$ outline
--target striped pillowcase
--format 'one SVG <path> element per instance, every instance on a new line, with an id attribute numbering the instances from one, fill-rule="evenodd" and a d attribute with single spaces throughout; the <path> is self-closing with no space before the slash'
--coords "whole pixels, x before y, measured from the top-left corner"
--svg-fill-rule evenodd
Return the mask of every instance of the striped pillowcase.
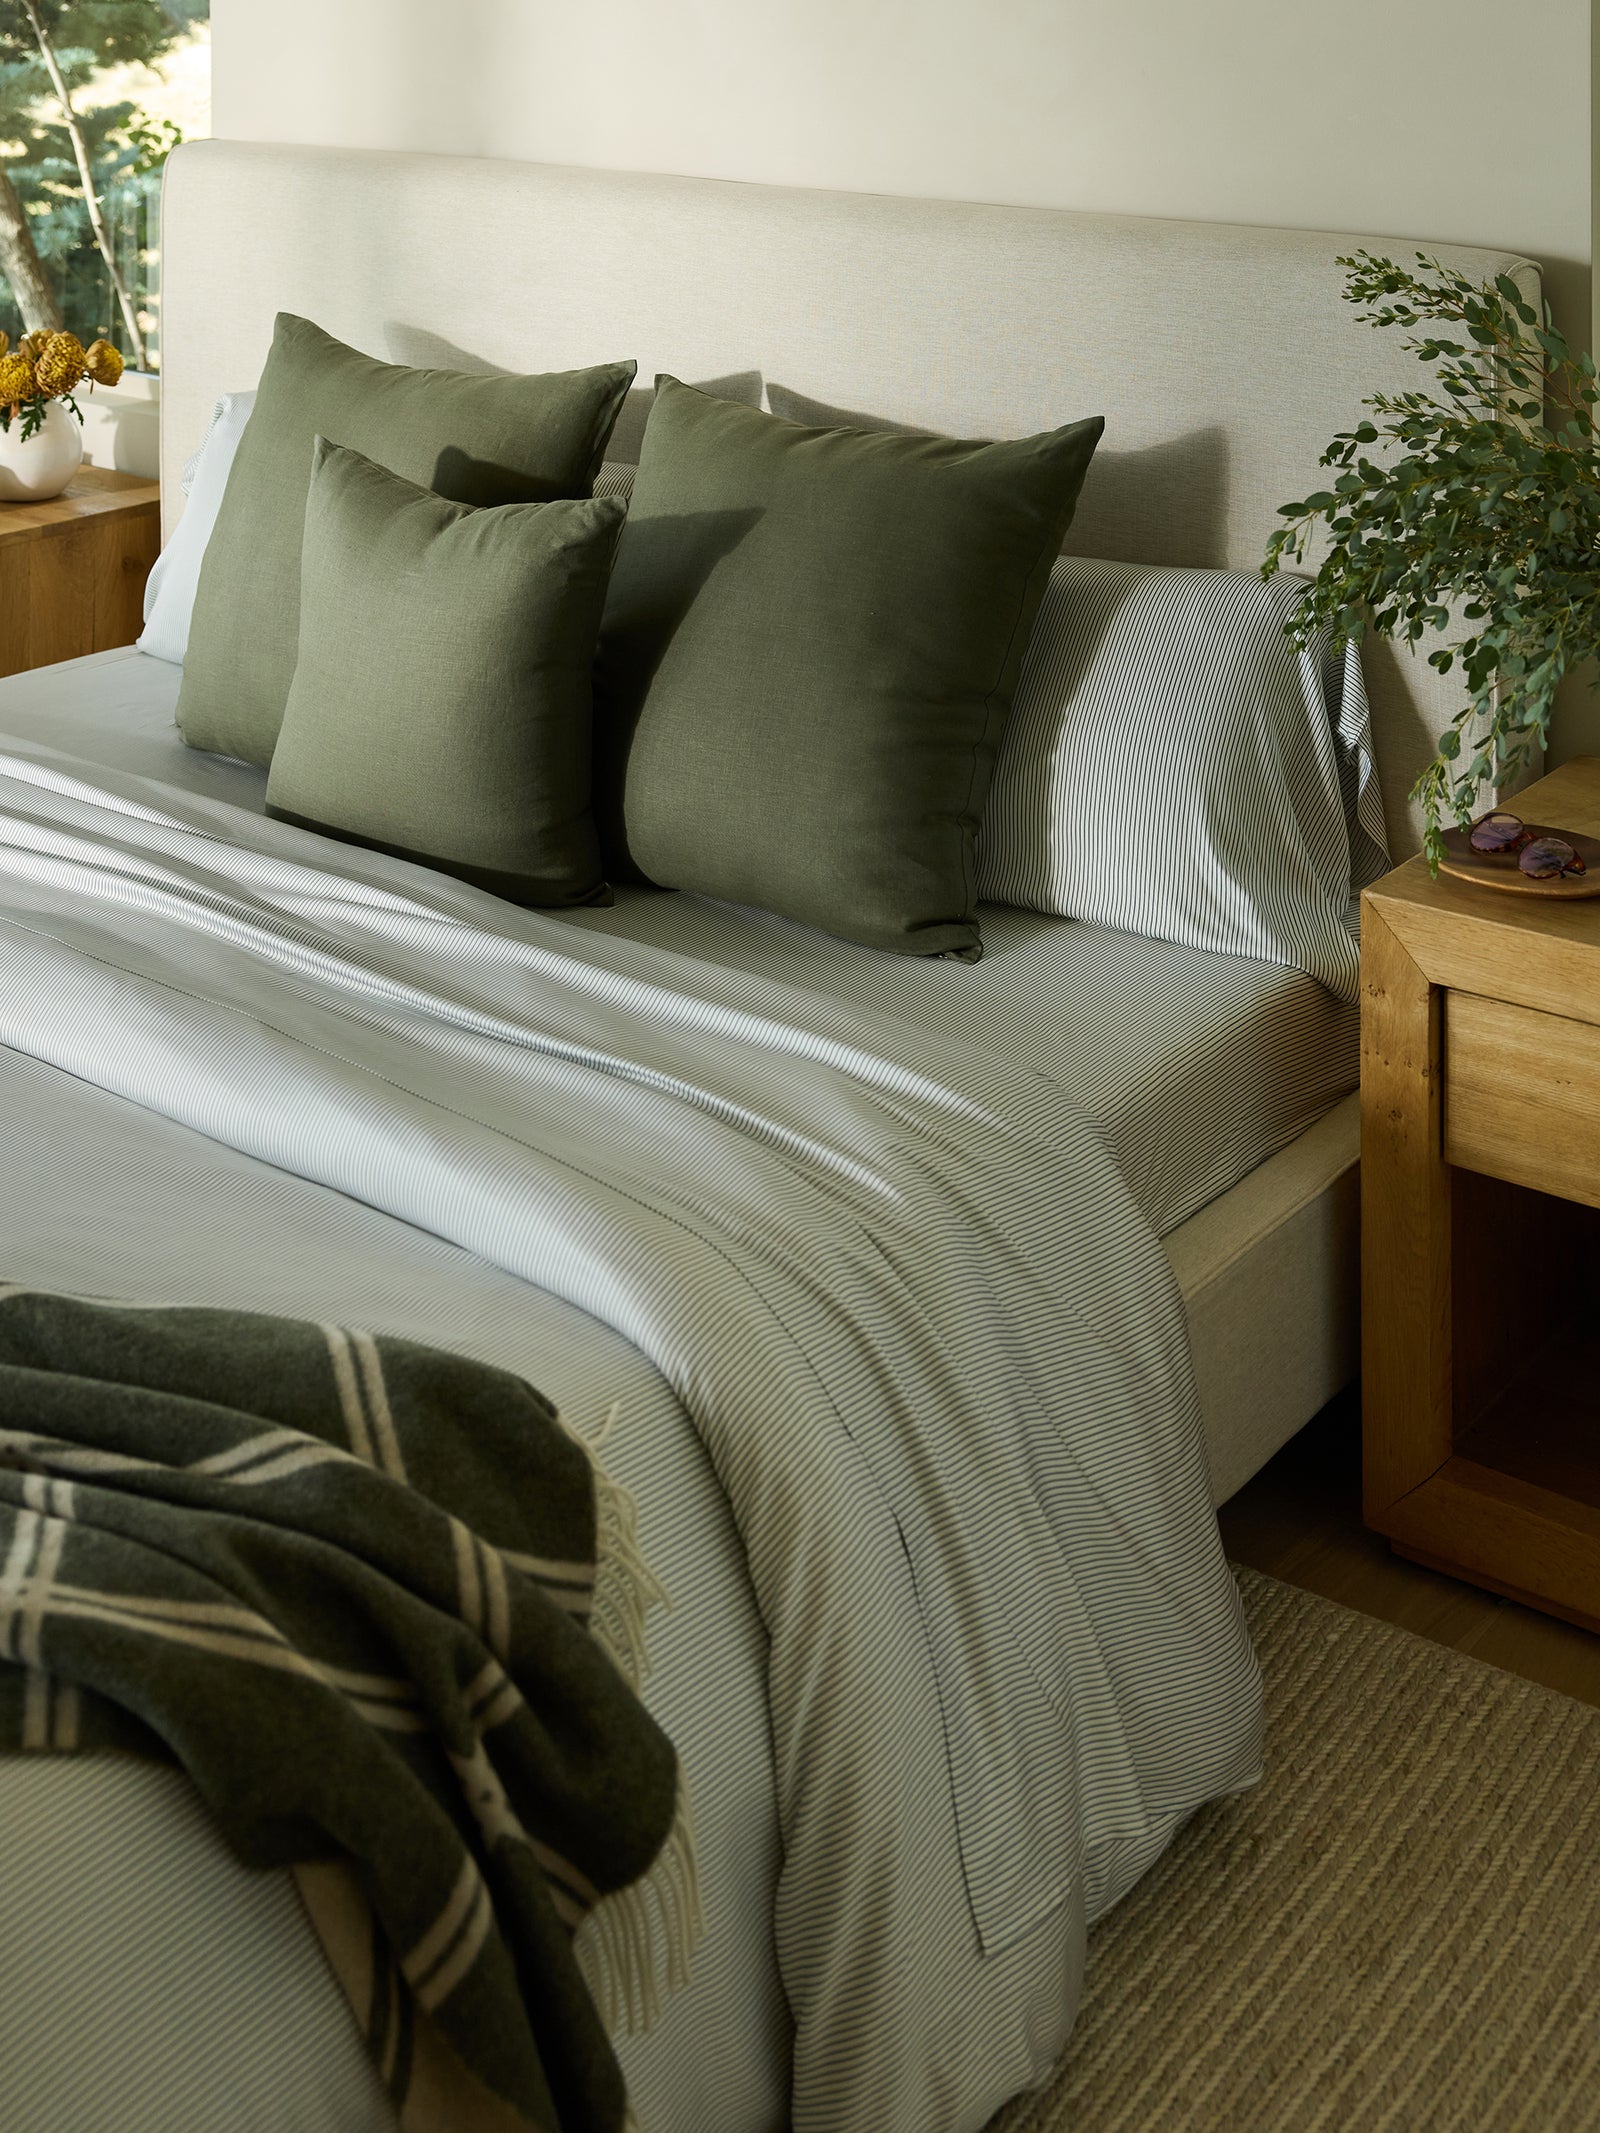
<path id="1" fill-rule="evenodd" d="M 1063 557 L 1055 565 L 1024 664 L 978 841 L 979 897 L 1186 945 L 1298 967 L 1350 1000 L 1357 996 L 1356 892 L 1388 866 L 1365 692 L 1356 647 L 1319 643 L 1300 652 L 1283 634 L 1307 581 L 1215 569 L 1182 569 Z"/>

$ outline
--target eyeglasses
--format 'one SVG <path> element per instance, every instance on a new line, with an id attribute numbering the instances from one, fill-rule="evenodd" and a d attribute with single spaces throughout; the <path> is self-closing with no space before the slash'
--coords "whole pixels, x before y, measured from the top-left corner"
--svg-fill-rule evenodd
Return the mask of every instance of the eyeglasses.
<path id="1" fill-rule="evenodd" d="M 1468 842 L 1474 851 L 1487 855 L 1516 856 L 1520 870 L 1533 879 L 1584 875 L 1587 869 L 1585 860 L 1564 837 L 1531 831 L 1513 812 L 1497 811 L 1484 815 L 1469 831 Z"/>

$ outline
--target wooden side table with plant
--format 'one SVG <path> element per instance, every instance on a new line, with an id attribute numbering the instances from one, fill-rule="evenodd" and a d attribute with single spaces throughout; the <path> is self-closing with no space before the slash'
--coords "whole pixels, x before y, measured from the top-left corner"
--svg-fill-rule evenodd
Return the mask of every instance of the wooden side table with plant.
<path id="1" fill-rule="evenodd" d="M 160 548 L 159 485 L 151 479 L 82 466 L 60 496 L 35 504 L 0 502 L 0 676 L 133 642 L 141 630 L 144 583 Z"/>
<path id="2" fill-rule="evenodd" d="M 0 332 L 0 676 L 130 643 L 140 634 L 144 584 L 160 546 L 159 487 L 145 478 L 82 466 L 81 417 L 75 394 L 118 385 L 124 368 L 119 352 L 101 340 L 84 349 L 71 333 L 43 331 L 25 336 L 14 351 Z"/>
<path id="3" fill-rule="evenodd" d="M 1600 897 L 1567 901 L 1494 892 L 1428 868 L 1418 857 L 1365 893 L 1362 918 L 1363 1493 L 1366 1522 L 1416 1559 L 1600 1631 Z M 1600 839 L 1600 758 L 1570 762 L 1517 797 L 1521 814 Z"/>
<path id="4" fill-rule="evenodd" d="M 1439 641 L 1432 663 L 1465 674 L 1462 708 L 1414 790 L 1426 817 L 1425 852 L 1367 891 L 1362 900 L 1363 1491 L 1365 1519 L 1402 1553 L 1600 1632 L 1600 894 L 1600 758 L 1573 760 L 1486 815 L 1479 812 L 1545 749 L 1557 684 L 1600 652 L 1600 397 L 1593 358 L 1575 353 L 1505 275 L 1483 288 L 1419 254 L 1416 273 L 1365 252 L 1345 261 L 1348 294 L 1378 327 L 1402 326 L 1429 373 L 1414 393 L 1369 399 L 1372 416 L 1330 444 L 1331 487 L 1287 507 L 1264 569 L 1303 558 L 1315 537 L 1323 556 L 1293 630 Z"/>

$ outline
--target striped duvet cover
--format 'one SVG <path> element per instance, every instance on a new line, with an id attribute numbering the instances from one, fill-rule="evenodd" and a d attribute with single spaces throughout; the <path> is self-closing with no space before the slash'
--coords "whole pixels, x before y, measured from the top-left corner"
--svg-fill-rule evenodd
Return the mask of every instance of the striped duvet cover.
<path id="1" fill-rule="evenodd" d="M 1180 1301 L 1164 1256 L 1092 1123 L 1051 1082 L 948 1038 L 665 952 L 561 925 L 229 807 L 13 744 L 0 767 L 0 1042 L 209 1140 L 449 1242 L 613 1329 L 669 1384 L 726 1497 L 765 1636 L 773 1793 L 783 1849 L 773 1935 L 795 2026 L 792 2121 L 800 2129 L 972 2127 L 1038 2065 L 1036 2038 L 975 2036 L 970 1974 L 1026 1945 L 1070 1941 L 1135 1879 L 1197 1803 L 1253 1780 L 1260 1746 L 1256 1674 L 1214 1529 Z"/>

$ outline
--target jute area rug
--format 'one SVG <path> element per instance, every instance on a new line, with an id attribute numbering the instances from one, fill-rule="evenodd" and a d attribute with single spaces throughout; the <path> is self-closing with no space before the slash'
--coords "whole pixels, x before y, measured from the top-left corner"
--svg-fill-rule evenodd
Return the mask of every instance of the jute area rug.
<path id="1" fill-rule="evenodd" d="M 1155 1869 L 1091 1935 L 1085 2012 L 1051 2084 L 997 2116 L 987 2133 L 1595 2133 L 1600 2127 L 1600 1712 L 1270 1578 L 1237 1569 L 1265 1679 L 1268 1721 L 1267 1775 L 1255 1793 L 1202 1810 Z"/>

